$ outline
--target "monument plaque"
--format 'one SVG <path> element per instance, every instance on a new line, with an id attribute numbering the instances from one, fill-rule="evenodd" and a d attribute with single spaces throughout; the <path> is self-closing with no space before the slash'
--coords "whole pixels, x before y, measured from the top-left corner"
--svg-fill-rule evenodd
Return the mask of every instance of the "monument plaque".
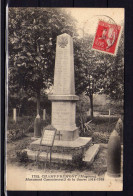
<path id="1" fill-rule="evenodd" d="M 41 145 L 52 147 L 53 145 L 54 140 L 55 136 L 56 130 L 43 130 L 42 138 L 40 142 L 40 146 Z"/>

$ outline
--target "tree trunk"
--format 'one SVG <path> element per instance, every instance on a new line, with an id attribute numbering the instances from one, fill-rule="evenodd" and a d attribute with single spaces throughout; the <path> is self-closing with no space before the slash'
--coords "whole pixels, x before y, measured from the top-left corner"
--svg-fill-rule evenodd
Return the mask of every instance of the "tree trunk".
<path id="1" fill-rule="evenodd" d="M 40 89 L 37 93 L 37 116 L 39 114 L 40 116 Z"/>
<path id="2" fill-rule="evenodd" d="M 93 94 L 92 94 L 89 96 L 90 100 L 90 110 L 91 120 L 93 117 Z"/>

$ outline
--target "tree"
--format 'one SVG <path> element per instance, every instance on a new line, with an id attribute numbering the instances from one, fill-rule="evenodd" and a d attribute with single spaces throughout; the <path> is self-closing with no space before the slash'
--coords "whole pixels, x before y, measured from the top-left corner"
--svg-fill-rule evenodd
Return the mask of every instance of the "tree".
<path id="1" fill-rule="evenodd" d="M 40 106 L 40 97 L 41 93 L 45 91 L 53 83 L 54 63 L 55 59 L 55 55 L 56 39 L 57 35 L 64 33 L 67 33 L 71 35 L 74 33 L 74 25 L 75 21 L 62 9 L 50 8 L 25 8 L 21 9 L 17 8 L 9 8 L 9 90 L 10 94 L 18 93 L 21 88 L 30 97 L 36 96 L 37 102 L 37 114 L 39 114 Z"/>
<path id="2" fill-rule="evenodd" d="M 84 36 L 85 37 L 78 40 L 75 40 L 75 56 L 76 86 L 76 90 L 77 94 L 82 94 L 80 93 L 85 92 L 87 96 L 88 95 L 90 99 L 91 116 L 93 119 L 93 94 L 96 93 L 104 93 L 110 96 L 111 99 L 120 100 L 124 99 L 123 98 L 123 94 L 124 84 L 123 80 L 124 74 L 123 75 L 124 70 L 123 51 L 123 35 L 122 33 L 121 39 L 119 45 L 118 51 L 116 56 L 113 56 L 109 54 L 105 54 L 91 49 L 93 40 L 93 38 L 91 35 L 90 37 Z"/>
<path id="3" fill-rule="evenodd" d="M 112 63 L 108 68 L 105 73 L 105 77 L 103 83 L 103 87 L 102 85 L 103 90 L 102 92 L 106 93 L 112 100 L 117 101 L 123 101 L 124 97 L 124 32 L 122 31 L 121 39 L 120 40 L 118 49 L 117 54 L 116 56 L 112 57 Z M 107 62 L 109 62 L 110 58 L 108 56 Z"/>
<path id="4" fill-rule="evenodd" d="M 76 41 L 77 45 L 75 49 L 75 58 L 76 76 L 76 90 L 77 94 L 82 94 L 80 93 L 85 92 L 86 95 L 89 96 L 90 100 L 91 117 L 93 118 L 93 94 L 99 92 L 101 87 L 100 81 L 105 71 L 106 67 L 103 60 L 101 59 L 99 59 L 99 54 L 95 51 L 91 50 L 91 47 L 93 38 L 91 37 L 85 37 L 83 38 L 82 38 L 78 41 Z"/>

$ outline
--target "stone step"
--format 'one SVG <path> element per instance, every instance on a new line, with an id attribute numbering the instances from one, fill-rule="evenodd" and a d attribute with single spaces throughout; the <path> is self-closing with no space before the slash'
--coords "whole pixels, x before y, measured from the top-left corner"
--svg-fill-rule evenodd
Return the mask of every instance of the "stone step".
<path id="1" fill-rule="evenodd" d="M 50 159 L 50 153 L 46 154 L 48 153 L 44 151 L 43 152 L 35 151 L 28 149 L 24 150 L 26 151 L 29 159 L 34 161 L 38 160 L 37 161 L 43 162 L 48 161 L 49 163 Z M 89 147 L 89 148 L 85 153 L 83 160 L 83 162 L 87 163 L 87 165 L 93 164 L 92 163 L 99 150 L 99 146 L 101 145 L 96 144 L 94 145 Z M 52 152 L 51 157 L 51 162 L 54 162 L 59 163 L 57 162 L 63 163 L 61 162 L 69 163 L 73 161 L 73 155 L 71 154 L 62 153 Z"/>
<path id="2" fill-rule="evenodd" d="M 26 151 L 29 159 L 34 161 L 38 160 L 37 161 L 43 162 L 44 161 L 45 163 L 46 159 L 48 161 L 50 161 L 50 153 L 47 154 L 47 152 L 42 152 L 38 153 L 38 151 L 33 151 L 28 149 L 24 150 Z M 72 155 L 70 154 L 56 153 L 52 153 L 51 156 L 51 162 L 61 162 L 72 161 Z"/>
<path id="3" fill-rule="evenodd" d="M 69 154 L 67 153 L 73 154 L 77 152 L 78 153 L 83 153 L 83 151 L 85 152 L 92 143 L 92 138 L 88 137 L 80 137 L 78 138 L 73 141 L 69 141 L 55 140 L 52 148 L 52 151 L 55 152 Z M 39 151 L 41 147 L 41 150 L 45 152 L 47 148 L 48 147 L 41 145 L 40 147 L 40 139 L 39 139 L 35 141 L 34 141 L 30 144 L 29 149 L 33 151 Z"/>
<path id="4" fill-rule="evenodd" d="M 95 157 L 99 151 L 100 147 L 100 145 L 98 144 L 93 144 L 95 145 L 90 146 L 86 152 L 85 153 L 83 160 L 83 162 L 86 162 L 88 166 L 89 165 L 93 163 L 91 162 L 93 162 Z"/>

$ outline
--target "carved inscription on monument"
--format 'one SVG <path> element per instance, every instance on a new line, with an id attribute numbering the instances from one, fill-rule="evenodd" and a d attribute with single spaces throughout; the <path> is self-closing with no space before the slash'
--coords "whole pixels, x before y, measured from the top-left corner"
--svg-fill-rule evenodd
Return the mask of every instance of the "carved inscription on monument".
<path id="1" fill-rule="evenodd" d="M 54 85 L 54 94 L 57 95 L 66 95 L 73 94 L 75 93 L 74 86 L 74 79 L 73 74 L 74 70 L 73 55 L 73 49 L 71 41 L 71 37 L 68 35 L 64 35 L 58 36 L 57 40 L 56 55 L 55 68 Z"/>
<path id="2" fill-rule="evenodd" d="M 75 103 L 67 102 L 54 102 L 52 105 L 52 124 L 55 125 L 55 124 L 57 125 L 61 125 L 62 127 L 66 127 L 67 125 L 69 126 L 73 125 L 71 126 L 75 126 Z"/>
<path id="3" fill-rule="evenodd" d="M 59 36 L 58 43 L 59 47 L 64 48 L 65 48 L 68 43 L 68 38 L 65 36 L 61 36 L 60 38 Z"/>
<path id="4" fill-rule="evenodd" d="M 41 141 L 41 145 L 50 146 L 52 146 L 55 136 L 55 134 L 56 130 L 44 130 L 43 133 Z"/>

